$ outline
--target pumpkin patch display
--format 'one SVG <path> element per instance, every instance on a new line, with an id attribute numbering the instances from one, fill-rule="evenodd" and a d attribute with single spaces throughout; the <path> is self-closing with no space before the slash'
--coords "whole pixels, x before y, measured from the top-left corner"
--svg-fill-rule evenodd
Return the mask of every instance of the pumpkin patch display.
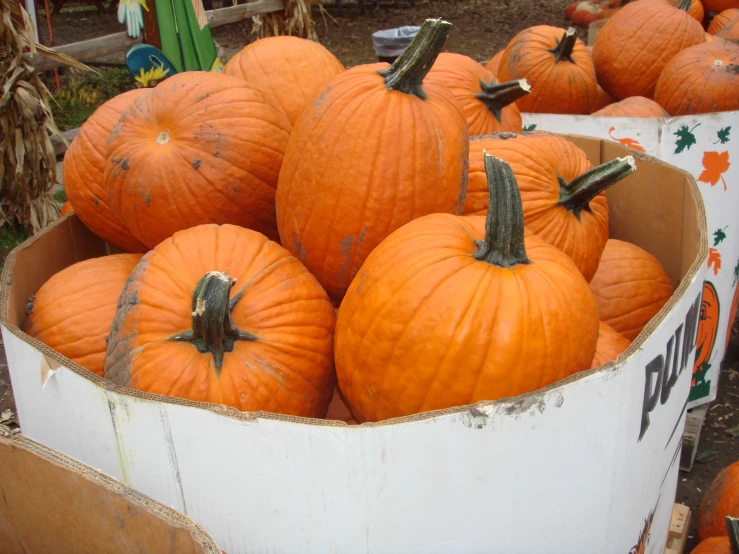
<path id="1" fill-rule="evenodd" d="M 498 83 L 493 74 L 471 58 L 459 54 L 441 53 L 424 80 L 428 84 L 445 86 L 452 92 L 464 111 L 470 135 L 474 136 L 499 131 L 522 132 L 522 122 L 520 112 L 515 101 L 530 93 L 530 88 L 524 79 L 505 83 Z"/>
<path id="2" fill-rule="evenodd" d="M 731 41 L 739 41 L 739 18 L 735 18 L 724 26 L 721 30 L 716 33 L 716 37 Z"/>
<path id="3" fill-rule="evenodd" d="M 105 166 L 105 191 L 113 212 L 139 241 L 151 248 L 177 231 L 206 223 L 230 223 L 250 228 L 277 239 L 274 208 L 275 189 L 290 131 L 290 124 L 283 111 L 271 103 L 259 90 L 239 79 L 213 72 L 185 72 L 166 79 L 128 108 L 112 132 L 108 142 Z"/>
<path id="4" fill-rule="evenodd" d="M 141 258 L 141 254 L 118 254 L 109 256 L 89 259 L 75 264 L 53 275 L 39 290 L 26 306 L 27 316 L 22 327 L 25 332 L 84 368 L 103 377 L 106 342 L 115 313 L 119 297 L 129 276 Z"/>
<path id="5" fill-rule="evenodd" d="M 711 537 L 698 544 L 691 552 L 691 554 L 732 554 L 730 542 L 728 536 L 724 537 Z"/>
<path id="6" fill-rule="evenodd" d="M 688 8 L 688 12 L 693 19 L 702 24 L 705 14 L 703 5 L 701 0 L 691 0 L 690 7 Z M 669 0 L 672 5 L 678 8 L 683 0 Z"/>
<path id="7" fill-rule="evenodd" d="M 485 68 L 492 72 L 496 79 L 499 70 L 500 62 L 502 58 L 505 51 L 505 48 L 498 52 L 489 60 L 485 66 Z"/>
<path id="8" fill-rule="evenodd" d="M 451 24 L 441 20 L 427 20 L 411 43 L 392 65 L 382 63 L 356 66 L 336 77 L 299 118 L 292 132 L 279 178 L 276 203 L 278 227 L 282 244 L 306 265 L 338 306 L 354 276 L 368 255 L 385 237 L 409 221 L 428 213 L 460 213 L 464 201 L 468 151 L 468 131 L 464 113 L 453 95 L 446 87 L 422 82 L 445 42 Z"/>
<path id="9" fill-rule="evenodd" d="M 591 115 L 598 117 L 616 117 L 639 118 L 655 118 L 668 117 L 669 115 L 665 109 L 656 102 L 650 99 L 639 96 L 634 96 L 609 105 L 595 112 Z"/>
<path id="10" fill-rule="evenodd" d="M 631 342 L 605 323 L 601 321 L 600 323 L 596 352 L 592 361 L 591 367 L 595 368 L 614 360 L 630 346 Z"/>
<path id="11" fill-rule="evenodd" d="M 726 516 L 739 517 L 739 462 L 735 462 L 721 471 L 714 479 L 709 489 L 705 492 L 700 504 L 698 512 L 697 525 L 698 538 L 703 541 L 711 537 L 717 537 L 728 536 L 725 520 Z"/>
<path id="12" fill-rule="evenodd" d="M 371 253 L 352 283 L 340 307 L 336 331 L 335 354 L 337 376 L 342 395 L 359 422 L 375 421 L 427 411 L 514 396 L 535 390 L 590 367 L 596 347 L 599 323 L 594 302 L 584 279 L 568 256 L 524 229 L 523 211 L 516 181 L 510 167 L 503 161 L 485 154 L 484 161 L 490 185 L 488 214 L 484 217 L 461 217 L 448 214 L 434 214 L 416 219 L 394 232 Z"/>
<path id="13" fill-rule="evenodd" d="M 135 268 L 123 291 L 111 330 L 105 363 L 105 377 L 117 384 L 147 392 L 197 401 L 224 404 L 242 411 L 265 411 L 305 417 L 324 417 L 331 400 L 335 383 L 332 352 L 335 313 L 325 293 L 312 275 L 285 249 L 255 231 L 229 225 L 219 226 L 210 224 L 179 231 L 148 253 Z"/>
<path id="14" fill-rule="evenodd" d="M 739 18 L 739 8 L 731 8 L 718 13 L 711 21 L 707 29 L 707 33 L 714 35 L 723 29 L 728 24 L 734 20 Z"/>

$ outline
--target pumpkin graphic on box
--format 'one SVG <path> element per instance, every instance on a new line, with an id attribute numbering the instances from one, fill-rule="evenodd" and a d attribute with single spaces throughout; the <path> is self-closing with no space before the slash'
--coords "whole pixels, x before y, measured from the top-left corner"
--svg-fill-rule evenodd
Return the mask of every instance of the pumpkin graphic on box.
<path id="1" fill-rule="evenodd" d="M 720 305 L 715 286 L 709 281 L 705 281 L 703 291 L 696 338 L 696 355 L 694 363 L 692 386 L 690 395 L 691 399 L 706 396 L 710 387 L 710 381 L 706 381 L 705 377 L 711 366 L 709 360 L 714 347 L 718 330 L 720 311 Z"/>
<path id="2" fill-rule="evenodd" d="M 737 286 L 734 295 L 730 309 L 728 322 L 726 339 L 725 346 L 725 350 L 727 350 L 729 345 L 732 330 L 737 313 L 737 309 L 739 305 L 739 286 Z"/>

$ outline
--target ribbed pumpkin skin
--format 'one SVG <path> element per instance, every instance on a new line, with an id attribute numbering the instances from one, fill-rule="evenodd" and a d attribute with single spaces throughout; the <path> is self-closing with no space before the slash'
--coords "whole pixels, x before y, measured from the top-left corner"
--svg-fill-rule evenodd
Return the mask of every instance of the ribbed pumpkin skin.
<path id="1" fill-rule="evenodd" d="M 672 6 L 664 0 L 641 0 L 624 6 L 615 13 L 601 29 L 595 42 L 592 55 L 599 84 L 614 97 L 621 100 L 631 96 L 642 96 L 652 99 L 659 75 L 672 57 L 684 49 L 706 41 L 703 27 L 686 12 Z"/>
<path id="2" fill-rule="evenodd" d="M 670 278 L 656 258 L 636 245 L 610 238 L 607 242 L 594 277 L 590 282 L 590 288 L 594 295 L 601 321 L 605 322 L 627 339 L 633 341 L 645 326 L 669 300 L 674 291 Z"/>
<path id="3" fill-rule="evenodd" d="M 85 122 L 80 128 L 64 157 L 63 172 L 64 188 L 70 203 L 82 222 L 94 233 L 105 241 L 125 251 L 143 253 L 149 249 L 134 237 L 112 212 L 104 188 L 104 167 L 108 137 L 124 111 L 136 100 L 149 93 L 149 89 L 136 89 L 118 95 L 100 106 Z"/>
<path id="4" fill-rule="evenodd" d="M 73 212 L 74 210 L 69 201 L 66 201 L 62 206 L 60 210 L 59 217 L 59 218 L 63 217 L 68 214 Z"/>
<path id="5" fill-rule="evenodd" d="M 598 339 L 596 347 L 596 352 L 591 364 L 591 368 L 595 368 L 605 364 L 614 360 L 630 346 L 631 342 L 601 320 L 599 328 Z"/>
<path id="6" fill-rule="evenodd" d="M 731 549 L 730 542 L 728 537 L 711 537 L 698 544 L 691 552 L 691 554 L 732 554 Z"/>
<path id="7" fill-rule="evenodd" d="M 739 8 L 731 8 L 718 13 L 712 20 L 707 29 L 707 33 L 714 35 L 724 28 L 728 24 L 734 20 L 739 18 Z"/>
<path id="8" fill-rule="evenodd" d="M 389 67 L 386 63 L 355 66 L 332 80 L 328 87 L 300 116 L 291 135 L 280 175 L 277 193 L 277 218 L 281 241 L 317 278 L 337 307 L 354 276 L 370 252 L 391 232 L 415 218 L 431 213 L 460 213 L 464 200 L 468 152 L 468 132 L 463 111 L 447 88 L 431 84 L 422 85 L 428 100 L 387 88 L 377 71 Z"/>
<path id="9" fill-rule="evenodd" d="M 698 22 L 702 24 L 703 19 L 705 14 L 703 5 L 701 0 L 692 0 L 689 12 L 690 16 Z M 682 0 L 669 0 L 673 6 L 679 6 Z"/>
<path id="10" fill-rule="evenodd" d="M 611 104 L 592 114 L 593 116 L 604 117 L 652 118 L 668 117 L 670 115 L 658 103 L 650 99 L 639 96 L 634 96 Z"/>
<path id="11" fill-rule="evenodd" d="M 528 28 L 514 36 L 501 58 L 498 76 L 499 81 L 507 81 L 526 78 L 531 87 L 531 93 L 516 102 L 521 112 L 565 114 L 588 114 L 596 98 L 597 86 L 593 63 L 584 43 L 578 39 L 572 53 L 572 62 L 565 60 L 555 62 L 555 56 L 550 50 L 556 47 L 566 31 L 556 27 L 542 25 Z"/>
<path id="12" fill-rule="evenodd" d="M 433 214 L 413 221 L 392 234 L 370 255 L 353 282 L 339 310 L 335 346 L 337 375 L 342 394 L 360 423 L 523 394 L 548 385 L 590 367 L 597 339 L 598 321 L 593 300 L 582 277 L 568 257 L 527 231 L 524 246 L 533 263 L 505 269 L 472 258 L 476 246 L 472 239 L 484 238 L 485 218 Z"/>
<path id="13" fill-rule="evenodd" d="M 719 32 L 717 32 L 716 36 L 726 40 L 739 41 L 739 18 L 736 18 L 723 27 Z"/>
<path id="14" fill-rule="evenodd" d="M 568 183 L 592 167 L 585 153 L 570 141 L 562 137 L 547 135 L 526 135 L 492 134 L 484 137 L 476 137 L 470 141 L 470 153 L 468 191 L 463 213 L 467 215 L 484 215 L 487 211 L 488 196 L 486 178 L 483 163 L 483 150 L 507 162 L 515 174 L 521 194 L 526 228 L 540 236 L 544 241 L 555 246 L 570 256 L 587 281 L 595 274 L 601 253 L 608 238 L 608 204 L 604 192 L 590 202 L 590 211 L 582 210 L 579 219 L 571 212 L 558 204 L 560 197 L 559 173 Z"/>
<path id="15" fill-rule="evenodd" d="M 276 185 L 291 127 L 284 113 L 255 88 L 242 80 L 212 72 L 184 72 L 162 81 L 150 94 L 139 99 L 123 115 L 110 137 L 105 165 L 105 190 L 113 211 L 140 241 L 151 248 L 177 231 L 206 223 L 231 223 L 256 230 L 272 238 L 277 238 L 274 203 Z"/>
<path id="16" fill-rule="evenodd" d="M 256 232 L 234 226 L 203 225 L 176 233 L 145 256 L 134 271 L 121 296 L 120 307 L 111 330 L 104 376 L 118 384 L 152 393 L 230 406 L 242 411 L 262 410 L 298 416 L 324 417 L 335 386 L 332 349 L 335 312 L 326 295 L 312 275 L 282 247 Z M 200 279 L 210 271 L 224 271 L 237 281 L 230 292 L 231 302 L 242 293 L 232 312 L 233 322 L 242 330 L 257 336 L 253 341 L 235 340 L 232 352 L 225 352 L 220 376 L 216 370 L 211 352 L 200 353 L 192 343 L 165 340 L 192 329 L 193 293 Z"/>
<path id="17" fill-rule="evenodd" d="M 498 52 L 489 60 L 485 66 L 485 68 L 492 72 L 496 79 L 499 70 L 500 62 L 502 58 L 505 51 L 505 48 Z"/>
<path id="18" fill-rule="evenodd" d="M 665 68 L 657 84 L 655 100 L 674 116 L 739 110 L 739 46 L 726 41 L 701 44 L 682 51 L 671 60 Z"/>
<path id="19" fill-rule="evenodd" d="M 23 325 L 24 331 L 81 366 L 103 377 L 106 342 L 124 284 L 141 258 L 141 254 L 117 254 L 83 261 L 66 268 L 52 276 L 37 292 L 33 301 L 33 310 L 27 317 Z"/>
<path id="20" fill-rule="evenodd" d="M 739 8 L 739 0 L 702 0 L 703 5 L 706 13 L 720 13 L 726 10 L 734 8 Z"/>
<path id="21" fill-rule="evenodd" d="M 292 126 L 304 108 L 313 100 L 332 78 L 344 71 L 344 67 L 334 55 L 318 42 L 291 36 L 277 36 L 260 39 L 248 45 L 227 62 L 223 70 L 225 74 L 242 79 L 256 87 L 270 97 L 285 112 Z"/>
<path id="22" fill-rule="evenodd" d="M 515 103 L 508 105 L 501 110 L 501 121 L 499 122 L 494 115 L 476 95 L 481 93 L 480 81 L 491 83 L 495 78 L 493 73 L 471 58 L 463 55 L 450 53 L 440 53 L 423 83 L 445 86 L 451 91 L 463 109 L 468 127 L 470 136 L 474 136 L 501 131 L 520 132 L 522 128 L 522 122 L 520 112 Z"/>
<path id="23" fill-rule="evenodd" d="M 598 84 L 596 95 L 590 110 L 592 115 L 596 115 L 594 113 L 614 103 L 616 100 L 607 92 Z"/>
<path id="24" fill-rule="evenodd" d="M 721 471 L 714 479 L 709 489 L 705 492 L 700 504 L 698 512 L 697 526 L 698 538 L 703 541 L 711 537 L 719 537 L 728 536 L 725 520 L 725 516 L 739 517 L 739 462 L 735 462 Z"/>

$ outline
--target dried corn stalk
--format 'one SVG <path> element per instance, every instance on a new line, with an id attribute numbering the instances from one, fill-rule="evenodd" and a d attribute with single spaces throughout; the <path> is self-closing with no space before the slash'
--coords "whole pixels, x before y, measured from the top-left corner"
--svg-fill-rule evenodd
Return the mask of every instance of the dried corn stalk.
<path id="1" fill-rule="evenodd" d="M 312 17 L 311 6 L 316 4 L 322 13 L 325 12 L 320 0 L 285 0 L 285 12 L 275 12 L 253 16 L 252 34 L 256 34 L 259 39 L 269 36 L 290 35 L 317 41 L 318 39 L 315 29 L 315 23 Z"/>
<path id="2" fill-rule="evenodd" d="M 82 69 L 90 69 L 72 58 L 35 43 L 32 24 L 28 15 L 17 0 L 0 0 L 0 138 L 0 226 L 6 223 L 22 226 L 32 233 L 40 230 L 57 217 L 59 208 L 52 196 L 52 188 L 56 182 L 56 158 L 48 133 L 61 135 L 54 123 L 49 104 L 49 92 L 24 53 L 37 53 Z"/>

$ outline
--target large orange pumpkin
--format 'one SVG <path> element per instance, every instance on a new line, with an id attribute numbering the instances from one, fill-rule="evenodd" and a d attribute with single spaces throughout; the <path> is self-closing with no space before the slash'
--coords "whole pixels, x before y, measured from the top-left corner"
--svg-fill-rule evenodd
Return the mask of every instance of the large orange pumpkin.
<path id="1" fill-rule="evenodd" d="M 596 351 L 590 367 L 595 368 L 614 360 L 630 346 L 631 342 L 601 320 L 600 324 Z"/>
<path id="2" fill-rule="evenodd" d="M 506 161 L 513 169 L 521 192 L 526 226 L 547 242 L 557 247 L 571 257 L 586 279 L 590 280 L 595 273 L 602 252 L 608 238 L 608 206 L 604 190 L 632 172 L 635 167 L 633 158 L 618 159 L 593 169 L 585 153 L 568 139 L 544 134 L 524 135 L 493 134 L 473 139 L 470 143 L 470 162 L 467 198 L 464 213 L 482 215 L 487 212 L 487 184 L 483 161 L 484 150 Z"/>
<path id="3" fill-rule="evenodd" d="M 292 133 L 280 175 L 277 196 L 278 224 L 282 244 L 297 256 L 319 280 L 337 307 L 366 256 L 391 232 L 411 220 L 426 214 L 444 212 L 459 213 L 464 202 L 468 149 L 468 133 L 464 114 L 448 88 L 422 82 L 445 41 L 450 25 L 442 20 L 428 20 L 400 57 L 390 66 L 384 63 L 356 66 L 333 79 L 326 90 L 301 115 Z"/>
<path id="4" fill-rule="evenodd" d="M 729 538 L 727 537 L 711 537 L 698 544 L 691 552 L 691 554 L 732 554 L 730 542 Z"/>
<path id="5" fill-rule="evenodd" d="M 452 92 L 464 111 L 470 135 L 474 136 L 499 131 L 522 132 L 522 122 L 520 113 L 515 101 L 529 93 L 530 88 L 525 80 L 514 81 L 506 83 L 498 83 L 492 73 L 477 62 L 467 56 L 450 53 L 441 53 L 424 80 L 426 84 L 445 86 Z"/>
<path id="6" fill-rule="evenodd" d="M 669 61 L 683 49 L 706 42 L 705 33 L 701 25 L 687 13 L 691 0 L 682 0 L 681 8 L 676 8 L 664 0 L 641 0 L 624 5 L 603 26 L 596 39 L 592 55 L 599 84 L 619 101 L 631 96 L 653 97 L 657 81 L 662 71 Z"/>
<path id="7" fill-rule="evenodd" d="M 727 41 L 700 44 L 684 50 L 675 56 L 664 69 L 658 81 L 654 99 L 671 115 L 675 116 L 739 110 L 739 46 Z"/>
<path id="8" fill-rule="evenodd" d="M 250 44 L 232 57 L 224 67 L 223 72 L 228 75 L 240 78 L 260 89 L 280 106 L 287 116 L 292 126 L 306 105 L 310 104 L 332 78 L 344 71 L 344 67 L 334 55 L 318 42 L 291 36 L 276 36 L 260 39 Z"/>
<path id="9" fill-rule="evenodd" d="M 359 421 L 372 421 L 522 394 L 548 385 L 590 367 L 598 336 L 598 320 L 593 299 L 582 276 L 567 256 L 524 229 L 522 207 L 515 178 L 506 163 L 486 155 L 485 162 L 491 184 L 488 217 L 463 217 L 436 213 L 414 220 L 392 234 L 370 255 L 350 287 L 339 310 L 335 340 L 337 377 L 342 394 Z"/>
<path id="10" fill-rule="evenodd" d="M 725 520 L 726 516 L 739 517 L 739 462 L 735 462 L 721 471 L 714 479 L 709 489 L 705 492 L 700 504 L 698 512 L 697 527 L 698 537 L 702 541 L 710 537 L 728 536 Z"/>
<path id="11" fill-rule="evenodd" d="M 669 276 L 656 258 L 636 245 L 615 239 L 608 239 L 597 270 L 590 284 L 598 309 L 601 320 L 609 325 L 627 339 L 633 341 L 646 325 L 671 298 L 674 288 Z"/>
<path id="12" fill-rule="evenodd" d="M 655 118 L 668 117 L 669 115 L 658 103 L 650 99 L 639 96 L 634 96 L 609 105 L 591 114 L 597 117 L 617 117 L 640 118 Z"/>
<path id="13" fill-rule="evenodd" d="M 94 233 L 105 241 L 127 252 L 147 252 L 146 246 L 133 236 L 111 211 L 104 187 L 104 164 L 108 137 L 122 114 L 136 100 L 149 93 L 149 89 L 136 89 L 121 94 L 101 105 L 85 122 L 80 128 L 65 155 L 63 167 L 64 188 L 70 204 L 82 222 Z"/>
<path id="14" fill-rule="evenodd" d="M 705 365 L 709 362 L 712 353 L 714 349 L 715 343 L 718 333 L 718 328 L 720 320 L 720 303 L 718 295 L 714 285 L 709 281 L 704 281 L 701 304 L 696 336 L 695 351 L 696 352 L 693 371 L 694 375 L 703 370 Z"/>
<path id="15" fill-rule="evenodd" d="M 726 40 L 739 41 L 739 18 L 735 18 L 730 22 L 725 25 L 721 30 L 716 33 L 716 37 L 719 37 Z"/>
<path id="16" fill-rule="evenodd" d="M 691 3 L 688 9 L 688 12 L 693 19 L 702 24 L 705 14 L 703 5 L 701 0 L 691 0 Z M 683 0 L 669 0 L 672 5 L 676 7 L 679 7 Z"/>
<path id="17" fill-rule="evenodd" d="M 141 258 L 141 254 L 118 254 L 79 262 L 53 275 L 39 290 L 27 306 L 28 315 L 23 325 L 24 331 L 86 369 L 102 377 L 103 373 L 107 339 L 121 292 L 129 276 Z"/>
<path id="18" fill-rule="evenodd" d="M 739 8 L 731 8 L 718 13 L 711 21 L 707 29 L 707 33 L 714 35 L 723 29 L 728 24 L 734 20 L 739 18 Z"/>
<path id="19" fill-rule="evenodd" d="M 505 51 L 505 47 L 498 52 L 489 60 L 485 66 L 485 68 L 492 72 L 496 79 L 499 70 L 500 62 L 502 58 Z"/>
<path id="20" fill-rule="evenodd" d="M 111 332 L 105 365 L 105 377 L 118 384 L 148 392 L 204 402 L 224 404 L 242 411 L 267 411 L 305 417 L 324 417 L 331 399 L 335 383 L 332 350 L 335 313 L 325 293 L 312 275 L 285 249 L 255 231 L 229 225 L 219 226 L 211 224 L 177 232 L 146 255 L 137 266 L 123 291 Z"/>
<path id="21" fill-rule="evenodd" d="M 527 28 L 514 36 L 502 56 L 498 73 L 499 80 L 506 81 L 526 79 L 531 87 L 531 94 L 520 99 L 517 103 L 522 112 L 568 114 L 589 114 L 593 105 L 597 91 L 595 72 L 591 57 L 582 41 L 578 39 L 574 27 L 567 30 L 544 25 Z"/>
<path id="22" fill-rule="evenodd" d="M 151 93 L 140 98 L 124 114 L 110 136 L 105 165 L 105 190 L 113 211 L 138 240 L 151 248 L 177 231 L 205 223 L 231 223 L 254 229 L 272 238 L 277 238 L 274 203 L 276 185 L 291 127 L 284 113 L 265 98 L 263 93 L 244 81 L 218 73 L 204 72 L 184 72 L 162 81 Z"/>

